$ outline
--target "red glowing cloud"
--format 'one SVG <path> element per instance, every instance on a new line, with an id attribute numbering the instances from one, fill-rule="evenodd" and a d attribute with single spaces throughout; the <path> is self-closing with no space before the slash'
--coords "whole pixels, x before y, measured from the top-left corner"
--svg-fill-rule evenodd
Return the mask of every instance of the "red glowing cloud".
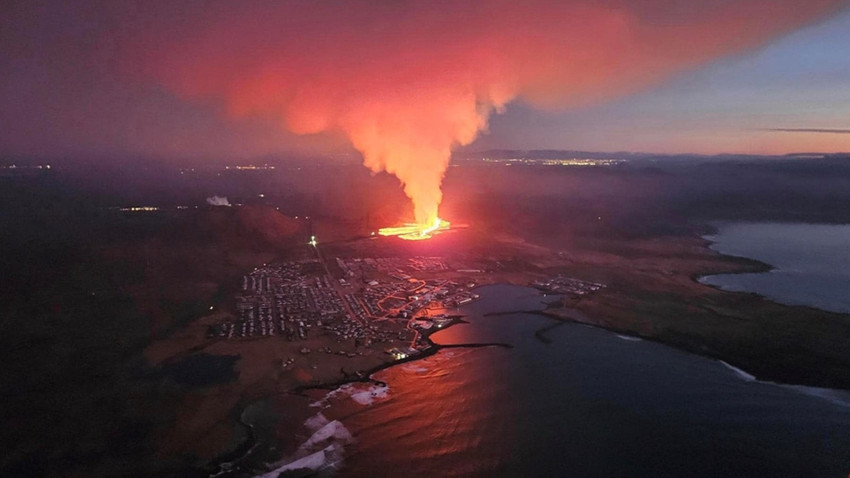
<path id="1" fill-rule="evenodd" d="M 753 47 L 829 13 L 844 2 L 837 0 L 718 0 L 685 2 L 681 0 L 461 1 L 294 0 L 251 4 L 232 2 L 213 4 L 194 17 L 163 21 L 135 40 L 133 60 L 141 64 L 146 74 L 184 98 L 219 101 L 233 117 L 257 115 L 278 119 L 283 127 L 297 133 L 337 132 L 344 134 L 363 155 L 367 168 L 397 175 L 413 203 L 418 224 L 433 224 L 441 198 L 441 184 L 453 146 L 471 143 L 487 126 L 489 116 L 517 98 L 541 107 L 566 107 L 599 101 L 647 87 L 675 73 L 725 55 Z"/>

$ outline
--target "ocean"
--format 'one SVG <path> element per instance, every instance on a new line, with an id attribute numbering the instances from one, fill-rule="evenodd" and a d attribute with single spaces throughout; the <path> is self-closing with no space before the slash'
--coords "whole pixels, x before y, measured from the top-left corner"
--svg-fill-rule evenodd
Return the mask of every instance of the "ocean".
<path id="1" fill-rule="evenodd" d="M 469 324 L 459 324 L 432 336 L 438 344 L 500 342 L 513 347 L 445 348 L 433 356 L 387 369 L 374 376 L 386 385 L 349 385 L 314 403 L 312 451 L 325 450 L 310 459 L 327 467 L 322 475 L 346 477 L 440 476 L 553 477 L 729 477 L 845 477 L 850 471 L 850 392 L 762 383 L 722 362 L 682 352 L 671 347 L 577 324 L 556 322 L 540 315 L 525 313 L 489 316 L 485 313 L 543 308 L 544 297 L 531 288 L 499 285 L 477 289 L 482 299 L 465 307 Z M 534 333 L 546 326 L 548 342 L 539 340 Z"/>
<path id="2" fill-rule="evenodd" d="M 711 248 L 724 254 L 755 259 L 769 264 L 775 268 L 767 273 L 725 274 L 702 277 L 700 281 L 726 290 L 754 292 L 779 302 L 792 305 L 804 305 L 841 313 L 850 313 L 850 225 L 797 224 L 777 223 L 730 223 L 719 225 L 717 234 L 705 237 L 713 242 Z"/>

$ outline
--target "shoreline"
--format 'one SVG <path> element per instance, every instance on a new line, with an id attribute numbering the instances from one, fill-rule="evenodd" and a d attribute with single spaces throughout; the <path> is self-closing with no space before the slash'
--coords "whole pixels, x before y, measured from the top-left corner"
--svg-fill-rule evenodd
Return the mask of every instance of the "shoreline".
<path id="1" fill-rule="evenodd" d="M 850 389 L 835 387 L 825 387 L 792 381 L 783 380 L 783 374 L 769 375 L 750 373 L 745 366 L 739 366 L 736 358 L 718 353 L 704 346 L 695 347 L 629 331 L 602 324 L 573 307 L 557 306 L 552 302 L 543 309 L 494 312 L 484 313 L 483 317 L 516 314 L 529 314 L 543 316 L 556 322 L 536 330 L 534 334 L 537 339 L 547 344 L 553 341 L 544 335 L 551 329 L 567 323 L 589 326 L 616 334 L 652 342 L 673 348 L 680 351 L 708 358 L 719 362 L 734 371 L 738 371 L 750 377 L 757 382 L 789 387 L 811 387 L 828 391 L 845 391 Z M 340 380 L 315 384 L 304 384 L 284 392 L 284 394 L 308 397 L 307 392 L 314 390 L 332 391 L 349 384 L 358 383 L 371 383 L 377 386 L 386 387 L 386 383 L 373 378 L 373 375 L 394 366 L 414 362 L 434 355 L 443 349 L 457 348 L 498 347 L 513 348 L 511 344 L 500 343 L 439 344 L 432 341 L 431 335 L 436 332 L 467 321 L 460 317 L 453 317 L 451 322 L 441 329 L 431 329 L 421 332 L 423 341 L 429 346 L 419 353 L 405 358 L 386 362 L 373 367 L 360 374 L 353 373 Z M 258 443 L 251 424 L 243 422 L 241 411 L 237 422 L 246 429 L 246 439 L 234 450 L 225 454 L 203 469 L 209 470 L 208 476 L 219 476 L 231 471 L 220 469 L 222 465 L 238 464 L 240 461 L 249 459 L 249 455 Z M 729 256 L 735 259 L 741 259 L 747 265 L 759 264 L 768 270 L 773 269 L 770 265 L 748 259 Z M 804 306 L 788 306 L 780 304 L 784 307 L 796 307 L 821 312 L 820 309 Z M 743 293 L 769 300 L 755 293 Z M 286 450 L 281 455 L 285 456 L 294 450 Z M 580 297 L 573 305 L 577 305 L 581 301 Z M 478 287 L 484 287 L 495 284 L 486 284 Z M 696 284 L 705 285 L 695 280 Z M 746 270 L 738 273 L 751 272 Z M 720 290 L 724 293 L 731 292 Z"/>
<path id="2" fill-rule="evenodd" d="M 429 346 L 419 353 L 407 357 L 386 362 L 373 367 L 360 374 L 348 374 L 345 378 L 331 382 L 299 385 L 285 392 L 273 394 L 263 397 L 254 397 L 254 401 L 282 395 L 290 395 L 304 397 L 308 397 L 307 392 L 313 390 L 325 390 L 331 392 L 349 384 L 360 383 L 370 383 L 380 387 L 387 387 L 386 383 L 371 377 L 375 374 L 395 366 L 414 362 L 434 355 L 443 349 L 492 347 L 513 348 L 511 344 L 492 342 L 494 343 L 443 344 L 434 343 L 430 337 L 435 332 L 447 329 L 457 324 L 468 323 L 460 315 L 453 318 L 446 326 L 440 329 L 431 329 L 420 332 L 423 340 Z M 231 471 L 235 471 L 233 467 L 250 458 L 251 451 L 255 449 L 259 442 L 251 424 L 247 423 L 242 419 L 242 414 L 248 405 L 239 405 L 240 411 L 239 416 L 236 422 L 246 430 L 246 437 L 234 450 L 224 453 L 198 471 L 209 477 L 227 476 Z M 294 450 L 284 450 L 281 456 L 285 456 Z"/>
<path id="3" fill-rule="evenodd" d="M 561 305 L 548 304 L 545 309 L 487 313 L 483 316 L 527 313 L 546 317 L 556 322 L 535 331 L 535 337 L 545 343 L 553 342 L 546 335 L 548 331 L 564 323 L 575 323 L 593 327 L 617 334 L 657 343 L 688 353 L 719 361 L 752 376 L 760 382 L 793 387 L 811 386 L 827 390 L 850 391 L 850 385 L 845 385 L 841 375 L 831 378 L 836 383 L 828 383 L 806 374 L 806 364 L 790 368 L 783 367 L 781 362 L 774 363 L 764 359 L 765 355 L 747 354 L 745 349 L 732 344 L 723 351 L 713 347 L 711 343 L 722 343 L 724 336 L 708 332 L 702 335 L 679 335 L 663 329 L 635 330 L 635 325 L 628 317 L 640 318 L 640 313 L 623 306 L 635 301 L 654 300 L 645 291 L 635 287 L 640 276 L 628 275 L 626 280 L 609 290 L 607 294 L 595 293 L 591 296 L 573 299 L 568 307 L 561 301 Z M 691 236 L 690 244 L 699 246 L 702 251 L 695 259 L 703 258 L 701 263 L 686 262 L 680 276 L 683 281 L 718 294 L 718 300 L 696 301 L 692 303 L 701 313 L 727 320 L 732 319 L 741 320 L 731 314 L 730 310 L 756 323 L 780 310 L 787 315 L 797 311 L 816 318 L 824 315 L 847 316 L 807 306 L 781 304 L 757 293 L 730 291 L 698 281 L 702 277 L 721 274 L 765 273 L 775 269 L 771 264 L 745 257 L 727 255 L 711 248 L 712 241 L 703 235 Z M 307 392 L 314 390 L 332 391 L 351 383 L 372 383 L 379 386 L 387 386 L 384 382 L 373 378 L 374 374 L 393 366 L 409 363 L 432 356 L 444 348 L 484 347 L 497 346 L 511 348 L 510 344 L 496 343 L 440 345 L 433 342 L 429 337 L 439 329 L 421 330 L 423 341 L 429 346 L 415 355 L 382 363 L 359 373 L 346 373 L 343 368 L 343 379 L 319 383 L 299 385 L 288 390 L 255 397 L 251 401 L 285 395 L 308 397 Z M 237 422 L 247 430 L 246 439 L 233 450 L 209 463 L 219 469 L 208 476 L 225 473 L 221 465 L 249 460 L 251 452 L 258 442 L 249 424 L 243 423 L 241 411 Z M 673 291 L 675 299 L 688 303 L 689 299 L 706 296 L 693 287 Z M 653 310 L 643 310 L 644 318 L 664 320 L 666 315 L 655 316 Z M 481 283 L 478 287 L 497 284 L 520 285 L 502 277 L 497 283 Z M 758 345 L 759 335 L 752 335 L 747 343 Z M 295 451 L 288 446 L 280 454 L 284 458 Z M 465 321 L 460 318 L 454 318 L 446 328 Z M 677 313 L 674 307 L 665 314 L 673 317 Z M 743 309 L 735 309 L 736 303 L 744 303 Z M 239 406 L 243 412 L 247 406 L 243 401 Z M 698 314 L 691 318 L 698 322 L 700 318 Z M 613 309 L 599 306 L 610 305 L 613 301 Z M 754 370 L 753 363 L 761 365 Z"/>
<path id="4" fill-rule="evenodd" d="M 841 400 L 846 400 L 846 397 L 842 394 L 838 394 L 832 395 L 830 390 L 824 390 L 819 392 L 818 390 L 804 390 L 801 388 L 789 387 L 790 389 L 802 394 L 820 398 L 815 398 L 812 400 L 824 399 L 838 404 L 844 407 L 848 406 L 847 402 Z M 473 317 L 477 319 L 484 317 L 489 317 L 509 315 L 516 313 L 520 313 L 537 314 L 547 316 L 545 308 L 544 310 L 528 310 L 514 311 L 492 312 L 484 314 L 477 314 Z M 755 377 L 751 377 L 746 373 L 723 361 L 718 361 L 722 365 L 726 366 L 731 372 L 734 372 L 745 381 L 756 381 Z M 576 323 L 579 319 L 575 317 L 568 319 L 563 317 L 559 317 L 555 324 L 544 327 L 545 328 L 550 328 L 564 323 L 571 322 Z M 784 387 L 786 385 L 766 382 L 757 381 L 767 385 L 774 385 Z M 364 461 L 362 460 L 353 460 L 358 465 L 363 465 Z M 487 321 L 478 320 L 475 323 L 482 324 Z M 732 384 L 736 379 L 733 377 L 729 378 Z M 353 452 L 349 450 L 344 454 L 356 453 L 356 450 Z M 521 320 L 521 317 L 512 317 L 508 319 L 516 319 Z M 346 420 L 337 416 L 337 419 L 342 420 L 344 423 Z M 528 334 L 526 330 L 522 335 L 528 336 Z M 508 355 L 507 360 L 513 360 Z M 350 392 L 346 392 L 345 396 L 347 397 Z M 488 295 L 483 294 L 481 295 L 487 297 Z M 363 439 L 367 439 L 369 437 L 363 437 Z M 466 359 L 460 359 L 466 362 Z M 333 415 L 328 415 L 329 417 L 333 417 Z M 481 326 L 487 327 L 485 324 Z M 393 386 L 391 382 L 389 386 Z M 364 463 L 368 464 L 368 460 Z M 584 325 L 591 325 L 589 324 L 581 324 Z M 456 358 L 451 360 L 458 360 Z M 380 396 L 385 397 L 385 395 L 381 395 Z"/>
<path id="5" fill-rule="evenodd" d="M 744 291 L 734 291 L 726 290 L 714 285 L 700 282 L 701 278 L 712 276 L 721 275 L 756 274 L 765 273 L 778 269 L 774 266 L 761 260 L 742 256 L 738 256 L 724 253 L 711 247 L 717 242 L 706 237 L 706 235 L 699 235 L 704 247 L 711 252 L 728 259 L 742 268 L 735 269 L 730 271 L 716 272 L 702 271 L 690 275 L 691 280 L 701 285 L 711 287 L 721 292 L 748 293 Z M 747 269 L 742 267 L 750 267 Z"/>
<path id="6" fill-rule="evenodd" d="M 850 316 L 850 310 L 837 310 L 824 308 L 801 301 L 795 302 L 779 297 L 775 297 L 747 290 L 728 288 L 726 286 L 704 282 L 703 279 L 715 276 L 728 276 L 752 274 L 763 274 L 772 272 L 789 271 L 794 270 L 768 263 L 761 259 L 733 254 L 722 251 L 713 246 L 719 243 L 708 236 L 718 236 L 721 226 L 740 224 L 736 222 L 725 222 L 723 223 L 710 223 L 713 232 L 699 235 L 709 250 L 728 258 L 757 266 L 752 270 L 736 270 L 724 272 L 695 274 L 692 279 L 700 284 L 723 292 L 734 293 L 754 294 L 758 296 L 782 305 L 793 307 L 803 307 L 824 312 Z M 850 226 L 848 223 L 842 223 L 826 224 L 817 222 L 811 223 L 802 224 L 813 225 L 846 226 Z M 766 224 L 782 225 L 787 223 L 777 222 L 767 222 Z"/>
<path id="7" fill-rule="evenodd" d="M 754 292 L 725 289 L 723 287 L 708 283 L 701 282 L 701 279 L 712 276 L 729 275 L 758 274 L 764 274 L 778 269 L 777 267 L 761 260 L 743 256 L 739 256 L 725 253 L 712 247 L 717 242 L 707 237 L 709 235 L 699 235 L 704 242 L 705 247 L 709 250 L 724 257 L 729 258 L 743 265 L 745 264 L 754 268 L 750 270 L 744 269 L 738 269 L 730 271 L 718 272 L 697 273 L 690 276 L 691 280 L 701 285 L 709 287 L 722 292 L 741 293 L 754 294 L 758 296 L 769 300 L 773 299 Z M 798 304 L 788 304 L 777 302 L 783 305 L 798 306 L 805 306 Z M 714 225 L 715 229 L 714 235 L 720 232 Z"/>
<path id="8" fill-rule="evenodd" d="M 705 343 L 698 343 L 692 344 L 670 340 L 647 334 L 641 334 L 626 328 L 619 328 L 614 325 L 607 325 L 589 316 L 584 319 L 564 314 L 559 314 L 555 311 L 570 311 L 584 313 L 574 307 L 561 306 L 557 308 L 547 308 L 539 311 L 529 310 L 514 311 L 517 313 L 526 313 L 540 315 L 557 321 L 561 323 L 573 323 L 589 326 L 610 332 L 652 342 L 671 347 L 684 352 L 705 357 L 725 363 L 752 376 L 756 381 L 787 386 L 804 386 L 821 388 L 831 390 L 850 391 L 850 384 L 843 386 L 829 386 L 819 382 L 810 382 L 794 380 L 800 375 L 781 367 L 772 367 L 768 364 L 763 365 L 771 370 L 758 372 L 751 369 L 747 365 L 740 363 L 740 357 L 722 353 L 712 349 Z M 712 289 L 725 294 L 739 294 L 770 302 L 779 306 L 799 310 L 804 313 L 837 315 L 850 318 L 850 314 L 826 310 L 807 305 L 781 303 L 771 298 L 754 292 L 726 290 L 713 285 L 700 282 L 696 277 L 704 277 L 717 274 L 694 274 L 691 278 L 695 283 Z M 765 266 L 761 272 L 754 272 L 747 270 L 740 270 L 728 274 L 764 273 L 776 269 L 771 266 L 756 260 Z M 735 259 L 742 259 L 748 263 L 754 262 L 747 258 L 741 258 L 734 256 L 726 256 Z M 579 298 L 572 306 L 576 306 L 583 300 Z M 541 329 L 536 332 L 545 331 Z"/>
<path id="9" fill-rule="evenodd" d="M 548 345 L 554 341 L 545 335 L 550 330 L 565 324 L 571 324 L 587 326 L 614 334 L 626 340 L 645 341 L 669 347 L 682 352 L 710 359 L 718 362 L 737 374 L 746 381 L 792 388 L 801 387 L 827 391 L 850 392 L 850 388 L 829 387 L 784 381 L 780 378 L 775 380 L 768 377 L 756 375 L 732 363 L 735 359 L 710 353 L 705 349 L 698 350 L 654 337 L 637 334 L 627 331 L 622 331 L 615 328 L 594 322 L 587 316 L 588 320 L 554 312 L 555 311 L 582 312 L 576 309 L 564 307 L 555 308 L 547 307 L 546 309 L 536 310 L 519 310 L 487 313 L 482 316 L 499 316 L 519 314 L 525 314 L 541 316 L 554 321 L 554 323 L 542 327 L 534 331 L 535 338 Z M 803 306 L 793 306 L 806 308 L 820 311 L 820 309 Z"/>
<path id="10" fill-rule="evenodd" d="M 727 361 L 763 380 L 850 391 L 850 363 L 838 338 L 850 332 L 850 315 L 809 306 L 785 304 L 754 292 L 728 291 L 699 281 L 700 277 L 719 274 L 762 273 L 775 269 L 772 265 L 750 258 L 726 255 L 711 248 L 712 242 L 701 233 L 669 241 L 670 248 L 658 251 L 658 260 L 645 269 L 636 271 L 625 262 L 610 269 L 619 280 L 606 289 L 570 302 L 568 306 L 584 314 L 586 318 L 565 317 L 570 320 L 664 344 L 687 352 Z M 551 309 L 548 314 L 558 315 Z"/>

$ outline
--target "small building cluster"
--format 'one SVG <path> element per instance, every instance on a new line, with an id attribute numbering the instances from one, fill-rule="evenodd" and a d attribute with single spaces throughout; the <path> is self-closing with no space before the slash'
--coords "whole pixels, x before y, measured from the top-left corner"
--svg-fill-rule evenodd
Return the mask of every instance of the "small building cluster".
<path id="1" fill-rule="evenodd" d="M 220 323 L 211 328 L 209 335 L 228 338 L 238 338 L 262 336 L 284 336 L 290 340 L 306 339 L 311 330 L 320 328 L 327 322 L 335 322 L 343 312 L 344 307 L 338 293 L 330 285 L 326 278 L 308 277 L 302 272 L 306 263 L 315 261 L 304 262 L 290 262 L 256 268 L 250 274 L 243 276 L 241 291 L 236 298 L 237 319 Z"/>
<path id="2" fill-rule="evenodd" d="M 579 296 L 583 296 L 606 287 L 604 284 L 596 283 L 560 275 L 553 278 L 542 280 L 537 280 L 532 283 L 532 286 L 548 293 L 552 293 Z"/>
<path id="3" fill-rule="evenodd" d="M 351 341 L 357 346 L 400 341 L 414 348 L 421 346 L 420 333 L 436 325 L 444 325 L 438 309 L 453 308 L 470 302 L 479 296 L 471 291 L 474 284 L 464 280 L 462 284 L 451 280 L 418 278 L 413 275 L 452 270 L 446 260 L 440 257 L 415 257 L 410 259 L 394 258 L 335 258 L 336 269 L 325 269 L 318 259 L 262 265 L 241 278 L 241 290 L 236 297 L 235 318 L 210 326 L 209 337 L 214 338 L 237 339 L 280 336 L 292 341 L 303 340 L 320 335 L 334 337 L 338 342 Z M 418 317 L 432 315 L 436 316 L 414 321 Z M 412 351 L 408 350 L 401 353 L 408 357 Z"/>

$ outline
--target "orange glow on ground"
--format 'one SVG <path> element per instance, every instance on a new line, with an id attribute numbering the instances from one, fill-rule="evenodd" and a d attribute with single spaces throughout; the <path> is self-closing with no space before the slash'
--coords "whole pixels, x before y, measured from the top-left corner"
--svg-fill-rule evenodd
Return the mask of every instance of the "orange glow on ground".
<path id="1" fill-rule="evenodd" d="M 450 228 L 450 223 L 437 217 L 430 225 L 426 224 L 406 224 L 402 226 L 396 227 L 381 228 L 378 233 L 383 236 L 396 236 L 402 239 L 409 240 L 421 240 L 428 239 Z"/>

